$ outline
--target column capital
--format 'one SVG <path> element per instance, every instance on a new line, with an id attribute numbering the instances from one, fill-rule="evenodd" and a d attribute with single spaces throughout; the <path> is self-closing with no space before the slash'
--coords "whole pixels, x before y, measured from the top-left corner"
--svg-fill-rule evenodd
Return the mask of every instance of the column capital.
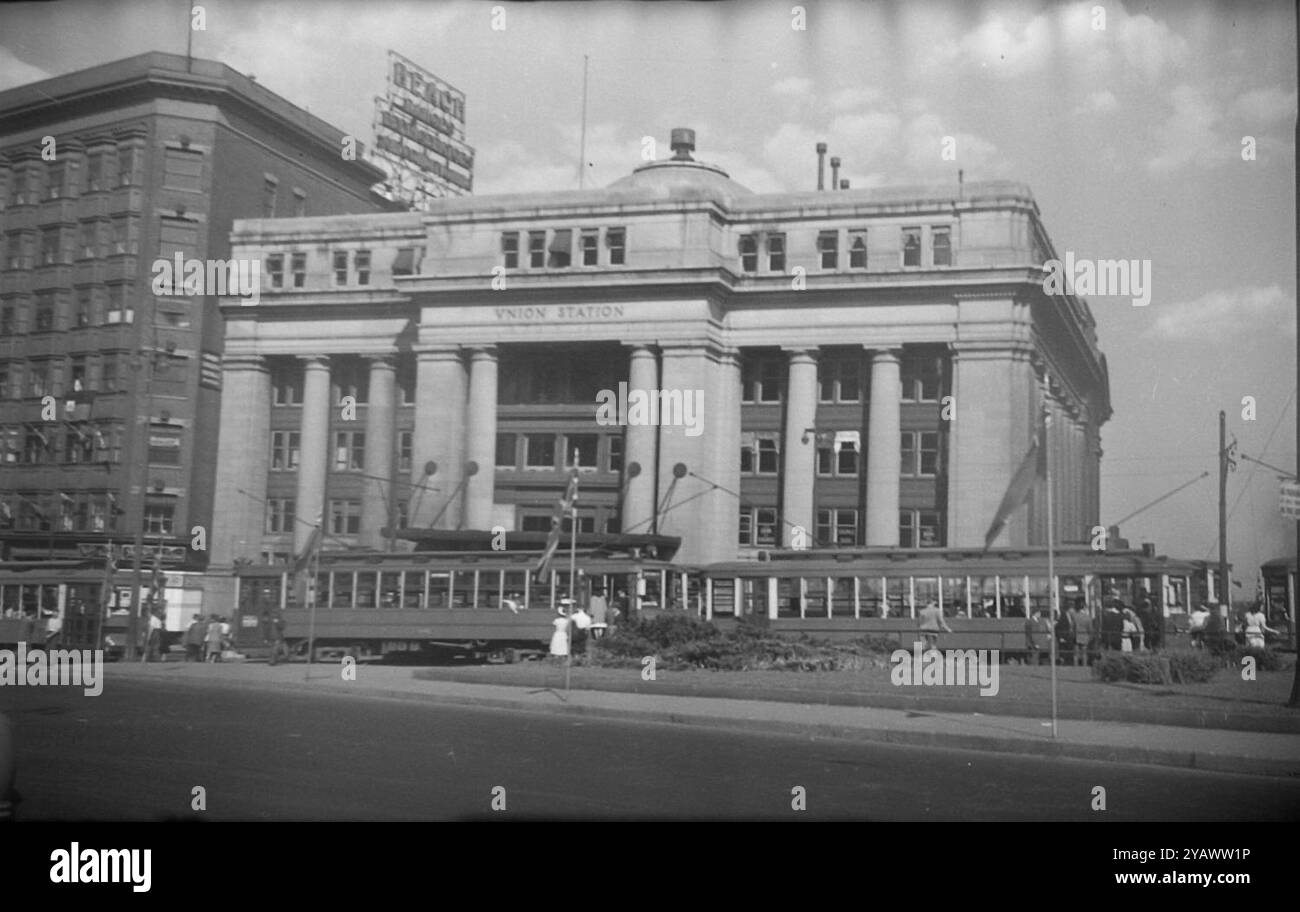
<path id="1" fill-rule="evenodd" d="M 331 360 L 329 355 L 302 355 L 296 357 L 302 363 L 305 369 L 320 369 L 329 370 Z"/>
<path id="2" fill-rule="evenodd" d="M 383 369 L 396 370 L 397 366 L 397 357 L 396 353 L 388 353 L 379 355 L 369 355 L 363 356 L 369 363 L 371 369 Z"/>
<path id="3" fill-rule="evenodd" d="M 463 350 L 468 352 L 472 361 L 493 360 L 497 360 L 499 356 L 499 350 L 495 345 L 487 344 L 475 345 L 464 346 Z"/>
<path id="4" fill-rule="evenodd" d="M 462 348 L 457 345 L 418 345 L 413 347 L 413 351 L 418 361 L 426 362 L 453 361 L 462 361 Z"/>
<path id="5" fill-rule="evenodd" d="M 901 362 L 903 351 L 901 347 L 881 347 L 864 345 L 864 349 L 871 354 L 873 363 L 880 362 L 892 361 L 896 363 Z"/>
<path id="6" fill-rule="evenodd" d="M 788 359 L 790 363 L 802 362 L 806 361 L 815 363 L 819 358 L 820 354 L 820 350 L 818 346 L 811 346 L 804 345 L 800 346 L 782 346 L 781 350 L 788 355 Z"/>

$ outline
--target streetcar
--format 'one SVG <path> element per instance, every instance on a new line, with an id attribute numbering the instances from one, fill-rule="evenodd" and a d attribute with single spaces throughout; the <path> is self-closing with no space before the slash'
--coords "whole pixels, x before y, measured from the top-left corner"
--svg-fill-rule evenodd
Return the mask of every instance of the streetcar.
<path id="1" fill-rule="evenodd" d="M 108 590 L 108 604 L 100 611 L 105 589 L 105 571 L 102 559 L 89 558 L 80 560 L 0 561 L 0 648 L 15 648 L 20 643 L 46 648 L 104 648 L 106 658 L 120 658 L 125 652 L 129 622 L 129 589 L 113 587 Z"/>
<path id="2" fill-rule="evenodd" d="M 699 574 L 670 561 L 680 541 L 668 536 L 579 534 L 571 556 L 568 548 L 555 554 L 545 575 L 535 571 L 546 536 L 541 533 L 512 533 L 509 550 L 491 550 L 489 533 L 423 531 L 409 535 L 419 542 L 415 551 L 320 551 L 301 572 L 288 565 L 249 565 L 236 568 L 235 649 L 251 655 L 269 646 L 275 616 L 283 617 L 289 651 L 321 658 L 350 655 L 358 659 L 376 659 L 404 654 L 451 652 L 508 662 L 545 652 L 557 611 L 567 597 L 584 604 L 593 591 L 603 592 L 622 617 L 674 610 L 704 614 Z M 571 559 L 577 584 L 570 584 Z"/>
<path id="3" fill-rule="evenodd" d="M 1293 649 L 1296 643 L 1296 607 L 1297 557 L 1293 554 L 1268 561 L 1261 565 L 1261 574 L 1263 582 L 1263 609 L 1270 626 L 1276 629 L 1289 632 L 1288 641 Z"/>
<path id="4" fill-rule="evenodd" d="M 910 644 L 917 636 L 917 615 L 928 602 L 937 602 L 953 631 L 939 636 L 940 648 L 997 648 L 1009 652 L 1025 651 L 1026 615 L 1039 610 L 1045 619 L 1051 616 L 1048 556 L 1045 548 L 979 550 L 952 549 L 820 549 L 762 552 L 757 560 L 716 563 L 702 570 L 704 617 L 724 627 L 745 615 L 764 617 L 771 632 L 780 635 L 806 635 L 835 640 L 875 636 Z M 1144 596 L 1163 613 L 1169 633 L 1185 630 L 1190 606 L 1210 601 L 1215 570 L 1204 561 L 1183 561 L 1155 555 L 1153 548 L 1100 552 L 1079 545 L 1054 550 L 1054 568 L 1061 610 L 1074 608 L 1080 601 L 1094 617 L 1108 600 L 1117 599 L 1131 606 Z"/>

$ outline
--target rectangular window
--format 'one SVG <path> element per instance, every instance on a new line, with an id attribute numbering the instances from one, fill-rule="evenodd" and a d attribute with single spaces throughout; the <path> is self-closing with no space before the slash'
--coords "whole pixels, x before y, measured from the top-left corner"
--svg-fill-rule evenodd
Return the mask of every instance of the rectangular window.
<path id="1" fill-rule="evenodd" d="M 858 356 L 826 356 L 820 359 L 818 369 L 820 382 L 819 401 L 828 403 L 839 402 L 860 402 L 861 360 Z"/>
<path id="2" fill-rule="evenodd" d="M 175 506 L 168 504 L 147 504 L 145 508 L 145 535 L 154 535 L 169 536 L 173 534 L 174 528 L 174 520 Z"/>
<path id="3" fill-rule="evenodd" d="M 821 268 L 831 270 L 838 269 L 838 242 L 839 232 L 835 230 L 819 232 L 817 242 L 821 263 Z"/>
<path id="4" fill-rule="evenodd" d="M 859 472 L 860 460 L 859 439 L 840 439 L 836 441 L 837 450 L 836 455 L 836 473 L 840 476 L 856 477 Z"/>
<path id="5" fill-rule="evenodd" d="M 13 171 L 10 190 L 10 205 L 19 206 L 35 201 L 28 197 L 28 188 L 30 179 L 27 170 L 20 166 Z"/>
<path id="6" fill-rule="evenodd" d="M 556 434 L 526 434 L 525 439 L 525 464 L 528 469 L 555 469 L 555 456 Z"/>
<path id="7" fill-rule="evenodd" d="M 939 473 L 939 432 L 920 432 L 918 452 L 919 458 L 919 474 L 923 476 L 933 476 Z"/>
<path id="8" fill-rule="evenodd" d="M 54 296 L 52 292 L 37 292 L 35 306 L 35 323 L 34 328 L 36 332 L 46 332 L 53 331 L 56 327 L 56 309 Z"/>
<path id="9" fill-rule="evenodd" d="M 501 244 L 503 259 L 503 265 L 507 268 L 512 269 L 518 267 L 519 248 L 519 232 L 503 232 L 501 240 Z"/>
<path id="10" fill-rule="evenodd" d="M 132 301 L 128 299 L 127 286 L 120 284 L 108 285 L 108 295 L 109 299 L 106 314 L 106 322 L 110 324 L 123 323 L 132 323 L 134 314 Z"/>
<path id="11" fill-rule="evenodd" d="M 72 395 L 90 390 L 88 375 L 88 360 L 86 355 L 72 355 L 69 362 L 69 391 Z"/>
<path id="12" fill-rule="evenodd" d="M 939 401 L 942 382 L 943 358 L 934 356 L 906 357 L 900 367 L 901 395 L 902 401 Z"/>
<path id="13" fill-rule="evenodd" d="M 291 269 L 293 276 L 293 288 L 301 288 L 305 286 L 306 264 L 306 253 L 291 253 Z"/>
<path id="14" fill-rule="evenodd" d="M 201 179 L 203 160 L 203 152 L 172 148 L 166 148 L 164 159 L 164 188 L 191 191 L 199 191 L 201 187 Z"/>
<path id="15" fill-rule="evenodd" d="M 302 401 L 302 371 L 295 365 L 277 366 L 273 368 L 271 378 L 273 394 L 273 404 L 279 406 L 287 406 L 300 405 Z"/>
<path id="16" fill-rule="evenodd" d="M 272 446 L 271 471 L 289 471 L 298 469 L 300 458 L 300 433 L 293 431 L 273 431 L 271 435 L 272 439 Z"/>
<path id="17" fill-rule="evenodd" d="M 74 326 L 78 328 L 90 327 L 94 320 L 92 291 L 87 288 L 81 288 L 76 290 Z"/>
<path id="18" fill-rule="evenodd" d="M 936 511 L 923 511 L 918 511 L 917 527 L 918 531 L 918 547 L 927 548 L 942 547 L 941 522 L 940 513 Z"/>
<path id="19" fill-rule="evenodd" d="M 159 257 L 171 262 L 178 253 L 186 260 L 195 257 L 198 249 L 198 223 L 189 219 L 160 217 L 160 240 Z M 178 285 L 180 276 L 176 278 Z"/>
<path id="20" fill-rule="evenodd" d="M 367 250 L 357 250 L 354 256 L 354 266 L 356 273 L 356 284 L 364 286 L 369 284 L 371 259 L 371 253 Z"/>
<path id="21" fill-rule="evenodd" d="M 17 327 L 15 306 L 10 304 L 4 304 L 0 309 L 0 336 L 8 336 L 16 334 Z"/>
<path id="22" fill-rule="evenodd" d="M 758 256 L 757 235 L 741 235 L 739 242 L 742 272 L 758 272 Z"/>
<path id="23" fill-rule="evenodd" d="M 761 475 L 776 475 L 779 470 L 779 446 L 776 438 L 772 436 L 759 438 L 757 442 L 758 460 L 757 473 Z"/>
<path id="24" fill-rule="evenodd" d="M 24 252 L 24 235 L 20 232 L 14 232 L 7 235 L 6 254 L 6 268 L 11 269 L 21 269 L 26 268 Z"/>
<path id="25" fill-rule="evenodd" d="M 51 265 L 59 261 L 60 249 L 60 228 L 45 228 L 40 231 L 39 256 L 39 264 L 44 265 Z"/>
<path id="26" fill-rule="evenodd" d="M 606 230 L 606 243 L 609 253 L 609 265 L 625 265 L 626 235 L 624 228 L 611 228 Z"/>
<path id="27" fill-rule="evenodd" d="M 599 266 L 599 232 L 595 229 L 585 229 L 581 231 L 580 242 L 583 266 Z"/>
<path id="28" fill-rule="evenodd" d="M 919 267 L 921 263 L 921 230 L 918 226 L 902 229 L 903 248 L 902 255 L 904 267 Z"/>
<path id="29" fill-rule="evenodd" d="M 899 518 L 899 548 L 916 548 L 916 537 L 915 516 L 913 511 L 900 511 Z"/>
<path id="30" fill-rule="evenodd" d="M 546 247 L 546 231 L 533 231 L 528 234 L 529 242 L 530 268 L 541 268 L 545 267 Z"/>
<path id="31" fill-rule="evenodd" d="M 398 471 L 404 473 L 410 472 L 413 464 L 413 444 L 414 434 L 413 430 L 400 430 L 398 434 Z"/>
<path id="32" fill-rule="evenodd" d="M 101 355 L 100 390 L 106 393 L 112 393 L 118 391 L 119 385 L 119 358 L 117 354 L 109 352 Z"/>
<path id="33" fill-rule="evenodd" d="M 738 543 L 742 546 L 749 546 L 753 544 L 753 514 L 747 510 L 743 510 L 739 515 L 739 530 Z M 716 589 L 715 591 L 715 602 L 717 598 Z"/>
<path id="34" fill-rule="evenodd" d="M 849 266 L 853 269 L 866 269 L 868 264 L 867 235 L 866 230 L 855 230 L 849 232 Z"/>
<path id="35" fill-rule="evenodd" d="M 80 229 L 80 236 L 79 247 L 83 258 L 94 258 L 99 256 L 98 222 L 82 222 Z"/>
<path id="36" fill-rule="evenodd" d="M 786 267 L 786 239 L 784 234 L 775 233 L 767 235 L 766 242 L 768 261 L 768 271 L 784 272 Z"/>
<path id="37" fill-rule="evenodd" d="M 757 392 L 756 400 L 761 403 L 776 403 L 781 401 L 781 389 L 784 378 L 784 367 L 782 361 L 777 358 L 765 358 L 760 362 L 759 371 L 759 388 Z"/>
<path id="38" fill-rule="evenodd" d="M 66 164 L 61 161 L 56 161 L 50 164 L 47 173 L 47 199 L 57 199 L 64 195 L 66 171 Z"/>
<path id="39" fill-rule="evenodd" d="M 102 151 L 92 151 L 87 155 L 86 164 L 86 192 L 90 193 L 108 189 L 105 183 L 105 162 L 106 154 Z"/>
<path id="40" fill-rule="evenodd" d="M 140 156 L 140 150 L 134 146 L 123 146 L 118 148 L 118 186 L 131 186 L 137 183 L 136 174 L 137 166 Z"/>
<path id="41" fill-rule="evenodd" d="M 330 528 L 332 533 L 338 535 L 349 535 L 358 534 L 360 527 L 360 502 L 353 500 L 330 500 Z"/>
<path id="42" fill-rule="evenodd" d="M 566 469 L 574 467 L 574 453 L 577 452 L 577 467 L 581 470 L 596 470 L 597 464 L 598 434 L 566 434 L 564 440 L 564 465 Z"/>
<path id="43" fill-rule="evenodd" d="M 608 456 L 607 471 L 614 473 L 618 473 L 623 471 L 624 463 L 623 451 L 624 441 L 622 436 L 615 435 L 608 437 Z"/>
<path id="44" fill-rule="evenodd" d="M 777 543 L 777 512 L 775 508 L 758 508 L 755 512 L 756 535 L 754 545 L 761 547 L 774 547 Z"/>
<path id="45" fill-rule="evenodd" d="M 553 232 L 552 240 L 549 247 L 548 268 L 566 268 L 571 265 L 572 243 L 572 231 L 568 229 L 559 229 Z"/>
<path id="46" fill-rule="evenodd" d="M 282 533 L 292 533 L 294 529 L 296 500 L 292 498 L 267 498 L 267 515 L 266 532 L 271 534 Z"/>
<path id="47" fill-rule="evenodd" d="M 496 437 L 495 458 L 496 468 L 513 469 L 517 468 L 517 435 L 513 433 L 498 433 Z"/>
<path id="48" fill-rule="evenodd" d="M 271 254 L 266 259 L 266 268 L 269 279 L 269 287 L 273 289 L 278 289 L 283 288 L 284 282 L 284 258 L 283 254 Z"/>
<path id="49" fill-rule="evenodd" d="M 348 278 L 348 270 L 347 265 L 348 257 L 346 251 L 335 251 L 333 255 L 333 263 L 334 279 L 335 285 L 346 285 Z"/>
<path id="50" fill-rule="evenodd" d="M 112 243 L 110 254 L 115 255 L 135 255 L 138 251 L 138 228 L 136 222 L 124 216 L 113 219 L 111 223 Z M 183 233 L 187 230 L 193 231 L 196 223 L 180 220 L 172 219 L 173 226 L 181 231 L 175 238 L 187 244 L 186 250 L 196 245 L 196 236 Z"/>
<path id="51" fill-rule="evenodd" d="M 38 398 L 52 392 L 50 383 L 51 375 L 51 366 L 49 360 L 35 360 L 30 363 L 27 377 L 28 383 L 27 396 Z"/>
<path id="52" fill-rule="evenodd" d="M 161 432 L 155 431 L 150 433 L 148 453 L 148 462 L 152 465 L 180 466 L 181 462 L 181 437 L 179 432 Z"/>
<path id="53" fill-rule="evenodd" d="M 363 471 L 364 464 L 365 432 L 342 431 L 335 433 L 335 448 L 334 471 Z"/>
<path id="54" fill-rule="evenodd" d="M 949 227 L 933 227 L 931 231 L 932 249 L 933 266 L 952 266 L 951 233 Z"/>
<path id="55" fill-rule="evenodd" d="M 915 433 L 910 431 L 900 433 L 900 474 L 909 476 L 916 475 L 916 448 Z"/>

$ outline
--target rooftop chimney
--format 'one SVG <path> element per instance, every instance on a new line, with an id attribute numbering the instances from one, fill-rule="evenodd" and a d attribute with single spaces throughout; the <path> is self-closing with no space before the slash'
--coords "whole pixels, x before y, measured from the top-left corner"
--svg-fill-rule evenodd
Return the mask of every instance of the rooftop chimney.
<path id="1" fill-rule="evenodd" d="M 673 160 L 682 161 L 692 161 L 691 152 L 695 151 L 695 130 L 688 128 L 675 128 L 671 129 L 670 147 L 674 153 Z"/>
<path id="2" fill-rule="evenodd" d="M 824 177 L 825 155 L 827 151 L 827 145 L 824 141 L 816 144 L 816 150 L 818 157 L 818 167 L 817 190 L 822 191 L 825 189 L 824 184 Z"/>
<path id="3" fill-rule="evenodd" d="M 839 157 L 831 157 L 830 162 L 832 171 L 831 182 L 831 190 L 839 189 L 839 177 L 838 177 L 841 160 Z"/>

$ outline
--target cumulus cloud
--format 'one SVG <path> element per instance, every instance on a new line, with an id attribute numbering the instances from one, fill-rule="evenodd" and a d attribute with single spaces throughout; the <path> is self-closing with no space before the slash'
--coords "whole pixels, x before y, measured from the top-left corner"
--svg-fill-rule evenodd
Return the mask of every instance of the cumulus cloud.
<path id="1" fill-rule="evenodd" d="M 1145 335 L 1163 340 L 1215 342 L 1233 336 L 1250 336 L 1258 338 L 1263 334 L 1285 333 L 1293 336 L 1296 331 L 1296 300 L 1277 285 L 1264 286 L 1243 286 L 1237 288 L 1211 291 L 1193 300 L 1166 305 L 1153 304 L 1152 312 L 1160 314 Z"/>
<path id="2" fill-rule="evenodd" d="M 1147 161 L 1147 168 L 1154 174 L 1165 174 L 1181 166 L 1192 163 L 1207 166 L 1224 163 L 1237 154 L 1237 145 L 1221 136 L 1217 128 L 1221 117 L 1215 104 L 1203 91 L 1188 85 L 1179 85 L 1170 95 L 1173 111 L 1154 131 L 1156 153 Z"/>

